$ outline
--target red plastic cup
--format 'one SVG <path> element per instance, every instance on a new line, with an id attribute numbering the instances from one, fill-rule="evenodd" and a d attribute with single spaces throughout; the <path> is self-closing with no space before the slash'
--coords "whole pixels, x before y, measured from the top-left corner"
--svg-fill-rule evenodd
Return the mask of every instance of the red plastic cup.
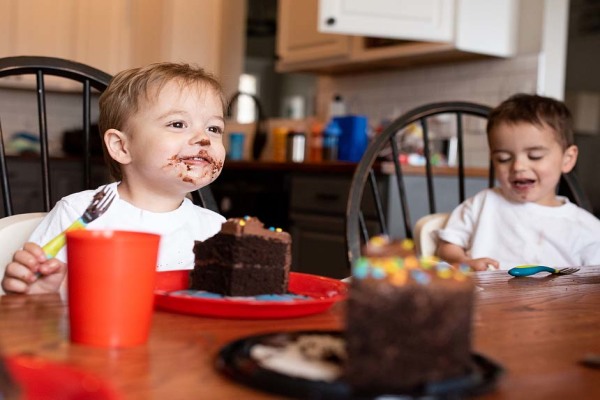
<path id="1" fill-rule="evenodd" d="M 155 234 L 112 230 L 79 230 L 67 232 L 68 301 L 69 305 L 70 337 L 72 342 L 99 347 L 130 347 L 144 344 L 148 338 L 152 315 L 157 259 L 160 236 Z"/>

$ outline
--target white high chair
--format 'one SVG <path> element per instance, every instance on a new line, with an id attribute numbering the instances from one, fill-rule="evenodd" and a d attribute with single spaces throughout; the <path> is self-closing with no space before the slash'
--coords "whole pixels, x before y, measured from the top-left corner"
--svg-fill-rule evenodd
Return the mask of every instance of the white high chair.
<path id="1" fill-rule="evenodd" d="M 0 219 L 0 241 L 1 245 L 0 256 L 0 280 L 3 278 L 6 266 L 12 259 L 14 252 L 22 247 L 34 230 L 47 213 L 44 212 L 18 214 Z M 4 294 L 3 290 L 0 287 L 0 294 Z"/>
<path id="2" fill-rule="evenodd" d="M 418 255 L 425 257 L 426 256 L 434 256 L 437 246 L 437 235 L 434 233 L 439 229 L 443 228 L 450 214 L 448 213 L 433 213 L 425 216 L 419 219 L 415 225 L 414 230 L 414 237 L 415 247 Z"/>

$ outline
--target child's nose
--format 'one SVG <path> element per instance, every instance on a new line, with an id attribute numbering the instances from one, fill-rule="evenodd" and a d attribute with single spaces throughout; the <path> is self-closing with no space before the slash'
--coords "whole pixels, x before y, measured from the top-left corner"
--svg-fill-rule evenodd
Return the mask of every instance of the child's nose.
<path id="1" fill-rule="evenodd" d="M 206 133 L 203 129 L 199 129 L 194 135 L 192 138 L 192 144 L 200 144 L 201 146 L 205 146 L 210 145 L 210 138 L 207 132 Z"/>
<path id="2" fill-rule="evenodd" d="M 520 157 L 516 157 L 513 162 L 512 165 L 512 169 L 515 171 L 521 171 L 526 169 L 526 160 Z"/>

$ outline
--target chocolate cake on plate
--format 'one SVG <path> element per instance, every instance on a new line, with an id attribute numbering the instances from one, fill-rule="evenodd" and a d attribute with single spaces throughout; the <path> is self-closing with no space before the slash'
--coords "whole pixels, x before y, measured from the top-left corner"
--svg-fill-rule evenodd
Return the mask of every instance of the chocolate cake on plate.
<path id="1" fill-rule="evenodd" d="M 471 324 L 474 296 L 474 284 L 466 268 L 452 266 L 433 258 L 419 260 L 415 257 L 411 241 L 393 241 L 381 236 L 372 239 L 365 248 L 364 256 L 358 259 L 353 267 L 352 280 L 349 292 L 345 334 L 348 358 L 345 370 L 345 379 L 357 393 L 403 393 L 420 390 L 425 384 L 463 376 L 468 373 L 471 363 Z"/>
<path id="2" fill-rule="evenodd" d="M 262 222 L 253 216 L 242 218 L 232 218 L 223 223 L 221 231 L 212 237 L 204 241 L 196 241 L 194 246 L 195 266 L 191 274 L 191 289 L 202 290 L 228 296 L 254 296 L 262 294 L 283 294 L 287 292 L 289 272 L 291 261 L 291 238 L 289 234 L 278 228 L 265 228 Z"/>

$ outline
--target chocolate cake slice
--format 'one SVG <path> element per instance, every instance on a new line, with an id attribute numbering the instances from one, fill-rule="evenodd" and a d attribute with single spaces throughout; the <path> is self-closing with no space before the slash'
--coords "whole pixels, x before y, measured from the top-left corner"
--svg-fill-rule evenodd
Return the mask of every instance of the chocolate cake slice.
<path id="1" fill-rule="evenodd" d="M 231 218 L 223 223 L 221 231 L 214 236 L 204 241 L 196 241 L 194 246 L 195 266 L 191 274 L 191 289 L 198 290 L 203 290 L 228 296 L 253 296 L 263 294 L 283 294 L 287 292 L 289 272 L 291 261 L 291 236 L 280 229 L 266 229 L 260 220 L 254 217 Z"/>
<path id="2" fill-rule="evenodd" d="M 353 267 L 353 277 L 349 292 L 345 333 L 348 358 L 344 377 L 357 393 L 402 393 L 419 392 L 425 384 L 461 377 L 468 373 L 471 365 L 471 325 L 474 297 L 474 284 L 466 268 L 455 267 L 435 259 L 419 259 L 409 252 L 410 242 L 389 241 L 379 237 L 367 247 L 365 256 L 359 258 Z"/>

